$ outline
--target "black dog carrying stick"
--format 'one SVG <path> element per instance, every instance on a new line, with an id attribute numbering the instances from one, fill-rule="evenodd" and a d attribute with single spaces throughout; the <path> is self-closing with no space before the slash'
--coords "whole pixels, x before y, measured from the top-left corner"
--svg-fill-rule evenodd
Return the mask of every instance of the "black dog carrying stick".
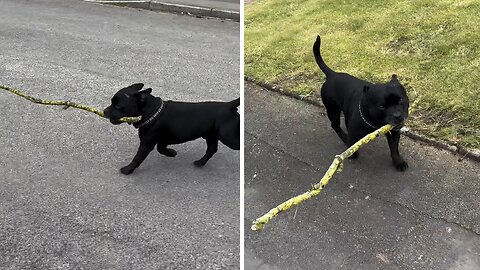
<path id="1" fill-rule="evenodd" d="M 90 112 L 94 113 L 101 117 L 105 117 L 103 111 L 89 106 L 76 103 L 69 101 L 54 101 L 39 99 L 28 95 L 16 89 L 11 88 L 6 86 L 0 85 L 0 88 L 10 92 L 26 99 L 34 103 L 45 105 L 52 105 L 65 106 L 62 108 L 66 109 L 72 107 Z M 124 117 L 118 120 L 122 122 L 129 123 L 134 123 L 140 121 L 140 117 Z"/>

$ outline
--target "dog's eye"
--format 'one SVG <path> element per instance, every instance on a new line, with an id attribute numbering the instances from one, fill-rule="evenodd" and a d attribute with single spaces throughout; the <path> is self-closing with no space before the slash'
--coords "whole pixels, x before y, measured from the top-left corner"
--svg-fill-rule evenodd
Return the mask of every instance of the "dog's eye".
<path id="1" fill-rule="evenodd" d="M 404 99 L 402 98 L 400 98 L 398 102 L 398 104 L 403 104 L 404 103 Z"/>
<path id="2" fill-rule="evenodd" d="M 384 108 L 386 107 L 382 105 L 378 105 L 378 108 L 382 110 L 386 109 Z"/>

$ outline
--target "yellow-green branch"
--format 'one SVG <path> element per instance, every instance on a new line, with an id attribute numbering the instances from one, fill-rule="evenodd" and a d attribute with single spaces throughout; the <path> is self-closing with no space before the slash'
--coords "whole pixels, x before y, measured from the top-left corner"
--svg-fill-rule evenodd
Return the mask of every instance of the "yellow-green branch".
<path id="1" fill-rule="evenodd" d="M 16 89 L 11 88 L 6 86 L 0 85 L 0 88 L 10 92 L 26 99 L 34 103 L 46 105 L 51 105 L 64 106 L 64 110 L 65 109 L 72 107 L 90 112 L 94 113 L 101 117 L 105 117 L 103 111 L 89 106 L 69 101 L 55 101 L 39 99 L 28 95 Z M 141 117 L 124 117 L 118 120 L 122 122 L 129 123 L 134 123 L 140 121 Z"/>
<path id="2" fill-rule="evenodd" d="M 282 203 L 254 221 L 251 227 L 252 230 L 257 231 L 263 229 L 264 225 L 281 212 L 285 211 L 294 206 L 319 194 L 323 188 L 327 185 L 329 181 L 337 171 L 341 171 L 344 160 L 351 156 L 354 153 L 362 146 L 368 143 L 380 135 L 383 135 L 389 132 L 393 127 L 390 125 L 386 125 L 367 135 L 339 155 L 337 155 L 328 169 L 320 181 L 320 182 L 313 185 L 312 189 L 302 194 L 292 198 Z"/>

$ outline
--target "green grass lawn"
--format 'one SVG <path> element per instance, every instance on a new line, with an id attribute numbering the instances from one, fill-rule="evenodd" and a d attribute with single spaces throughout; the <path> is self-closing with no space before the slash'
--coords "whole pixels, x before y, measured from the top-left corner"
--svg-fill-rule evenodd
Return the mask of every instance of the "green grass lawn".
<path id="1" fill-rule="evenodd" d="M 338 0 L 260 0 L 245 6 L 245 75 L 259 81 L 279 85 L 299 95 L 317 95 L 325 77 L 316 64 L 312 52 L 312 46 L 318 33 L 322 38 L 322 57 L 333 70 L 345 72 L 373 82 L 386 82 L 394 72 L 407 88 L 413 110 L 408 125 L 421 133 L 470 148 L 480 148 L 480 15 L 480 1 L 474 0 L 447 1 L 443 0 L 399 1 L 383 0 L 347 1 Z"/>

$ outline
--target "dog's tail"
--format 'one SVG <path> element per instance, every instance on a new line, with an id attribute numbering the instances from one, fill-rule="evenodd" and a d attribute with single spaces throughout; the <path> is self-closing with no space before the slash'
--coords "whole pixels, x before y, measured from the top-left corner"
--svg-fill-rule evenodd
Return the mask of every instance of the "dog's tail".
<path id="1" fill-rule="evenodd" d="M 240 104 L 240 98 L 238 98 L 229 102 L 228 103 L 228 104 L 232 110 L 235 109 L 236 111 L 236 109 Z"/>
<path id="2" fill-rule="evenodd" d="M 327 66 L 321 56 L 320 51 L 321 40 L 319 35 L 318 34 L 315 42 L 313 46 L 313 53 L 315 57 L 316 62 L 319 67 L 322 71 L 327 77 L 335 72 Z"/>

